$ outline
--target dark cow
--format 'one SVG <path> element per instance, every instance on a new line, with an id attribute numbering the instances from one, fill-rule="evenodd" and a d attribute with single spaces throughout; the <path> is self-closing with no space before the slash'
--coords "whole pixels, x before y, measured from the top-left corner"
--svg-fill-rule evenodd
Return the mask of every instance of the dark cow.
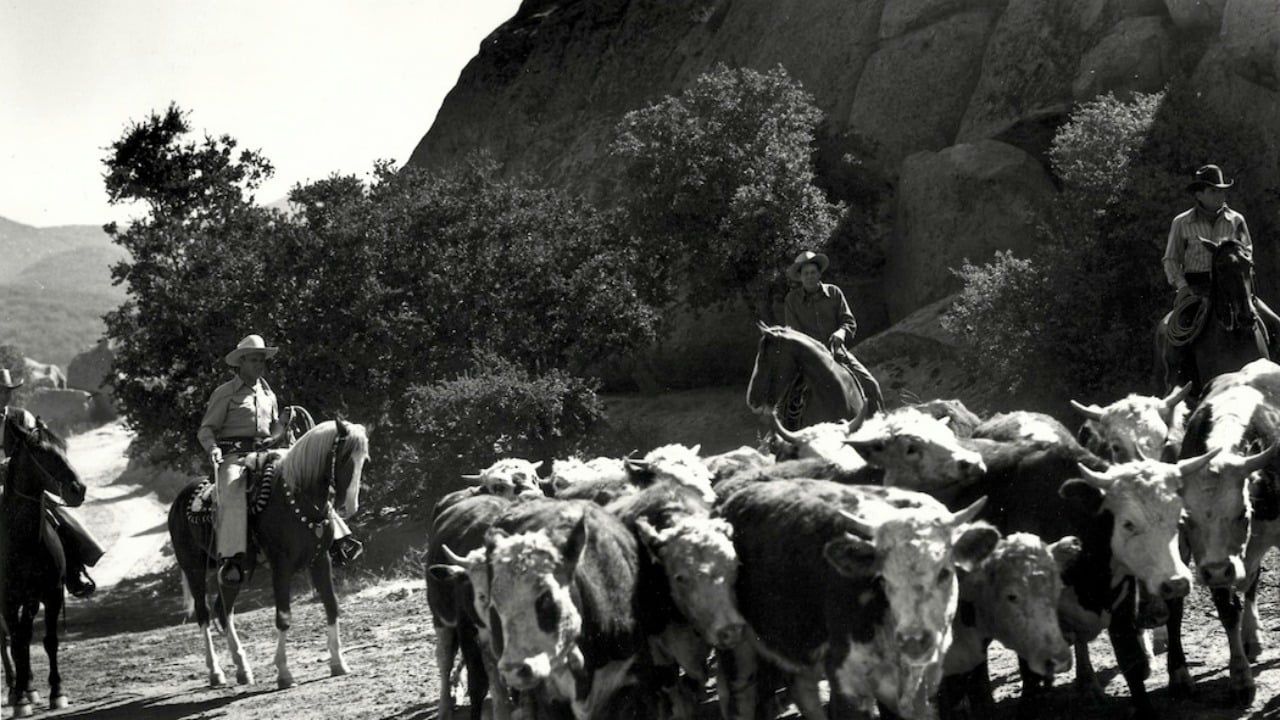
<path id="1" fill-rule="evenodd" d="M 978 497 L 988 497 L 982 517 L 1005 532 L 1029 532 L 1051 542 L 1070 535 L 1081 539 L 1081 556 L 1063 576 L 1066 589 L 1059 609 L 1063 624 L 1078 643 L 1085 642 L 1107 627 L 1118 663 L 1130 690 L 1139 717 L 1156 716 L 1143 684 L 1149 672 L 1148 660 L 1140 641 L 1135 583 L 1141 583 L 1154 596 L 1169 600 L 1185 597 L 1190 587 L 1190 573 L 1177 551 L 1178 520 L 1183 508 L 1179 494 L 1185 478 L 1208 464 L 1210 456 L 1196 457 L 1172 465 L 1154 461 L 1139 461 L 1105 468 L 1107 464 L 1074 443 L 1004 443 L 974 440 L 975 447 L 981 450 L 988 471 L 982 480 L 965 488 L 948 501 L 950 507 L 960 507 Z M 1076 676 L 1088 682 L 1092 674 L 1085 655 Z"/>
<path id="2" fill-rule="evenodd" d="M 482 704 L 487 690 L 493 698 L 495 717 L 505 719 L 510 717 L 509 697 L 498 675 L 484 616 L 477 614 L 476 590 L 467 577 L 468 561 L 463 557 L 475 551 L 482 551 L 485 533 L 497 518 L 510 507 L 510 500 L 495 495 L 481 494 L 461 498 L 442 510 L 434 519 L 427 555 L 427 597 L 436 634 L 436 658 L 441 690 L 438 711 L 439 720 L 450 720 L 454 710 L 451 677 L 456 653 L 460 648 L 467 671 L 472 720 L 481 719 Z M 479 604 L 485 604 L 482 590 Z"/>
<path id="3" fill-rule="evenodd" d="M 677 717 L 691 716 L 697 688 L 707 680 L 706 665 L 710 644 L 723 649 L 739 644 L 746 626 L 736 604 L 734 592 L 739 563 L 732 541 L 732 527 L 724 520 L 711 517 L 711 509 L 692 488 L 664 480 L 606 507 L 637 533 L 644 549 L 641 573 L 641 623 L 653 649 L 656 663 L 666 665 L 673 660 L 699 685 L 681 690 L 673 682 L 669 690 Z"/>
<path id="4" fill-rule="evenodd" d="M 907 718 L 930 717 L 957 602 L 956 567 L 971 568 L 995 546 L 999 535 L 989 526 L 967 524 L 981 504 L 953 515 L 935 500 L 922 494 L 888 488 L 843 485 L 823 480 L 782 480 L 745 485 L 721 503 L 720 512 L 735 527 L 734 542 L 742 564 L 737 587 L 739 606 L 753 634 L 749 641 L 721 656 L 721 694 L 726 718 L 754 716 L 757 690 L 751 682 L 761 656 L 791 676 L 791 694 L 807 720 L 825 718 L 817 692 L 820 678 L 830 682 L 834 717 L 850 709 L 874 713 L 877 701 Z"/>
<path id="5" fill-rule="evenodd" d="M 1069 446 L 1078 444 L 1076 438 L 1065 425 L 1048 414 L 1028 411 L 1016 411 L 995 415 L 979 424 L 972 433 L 972 438 L 981 438 L 1011 442 L 1027 441 L 1064 444 Z"/>
<path id="6" fill-rule="evenodd" d="M 489 598 L 490 626 L 502 629 L 492 637 L 499 655 L 499 673 L 508 686 L 518 691 L 535 691 L 544 702 L 568 706 L 576 720 L 597 719 L 616 692 L 631 685 L 646 700 L 645 685 L 651 666 L 639 608 L 641 573 L 639 546 L 632 532 L 618 519 L 593 502 L 544 499 L 516 505 L 496 520 L 485 539 L 490 577 Z"/>
<path id="7" fill-rule="evenodd" d="M 1230 652 L 1230 688 L 1237 702 L 1251 703 L 1256 693 L 1251 665 L 1259 655 L 1257 594 L 1261 561 L 1270 548 L 1280 546 L 1280 467 L 1275 446 L 1280 442 L 1280 366 L 1266 360 L 1256 360 L 1237 372 L 1217 376 L 1190 418 L 1181 452 L 1184 457 L 1218 450 L 1218 456 L 1198 472 L 1188 476 L 1184 493 L 1186 509 L 1184 533 L 1201 580 L 1207 585 L 1227 635 Z M 1180 634 L 1183 607 L 1180 601 L 1170 606 L 1168 663 L 1172 691 L 1178 695 L 1189 695 L 1194 685 L 1187 667 Z M 1245 588 L 1245 601 L 1242 607 L 1239 588 Z"/>

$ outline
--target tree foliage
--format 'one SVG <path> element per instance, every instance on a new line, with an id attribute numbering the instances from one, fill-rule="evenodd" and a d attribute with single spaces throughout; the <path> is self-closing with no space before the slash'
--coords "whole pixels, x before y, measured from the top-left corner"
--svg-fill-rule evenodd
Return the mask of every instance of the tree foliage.
<path id="1" fill-rule="evenodd" d="M 572 373 L 652 340 L 655 313 L 642 299 L 634 273 L 635 253 L 603 214 L 560 193 L 532 188 L 527 178 L 501 179 L 493 162 L 480 157 L 445 173 L 377 166 L 369 183 L 352 176 L 335 176 L 293 189 L 290 198 L 301 210 L 294 218 L 255 205 L 250 193 L 271 169 L 258 153 L 231 153 L 231 138 L 186 142 L 190 127 L 180 109 L 131 126 L 106 159 L 113 201 L 143 201 L 150 212 L 126 229 L 110 227 L 113 238 L 132 254 L 112 270 L 129 291 L 125 304 L 107 317 L 108 335 L 119 342 L 117 396 L 144 449 L 171 463 L 189 455 L 208 393 L 231 374 L 221 358 L 246 333 L 257 332 L 282 349 L 267 377 L 284 403 L 304 405 L 320 418 L 340 413 L 381 430 L 383 449 L 424 441 L 408 422 L 404 399 L 414 386 L 429 386 L 468 369 L 477 350 L 497 349 L 508 362 L 535 377 L 554 370 Z"/>
<path id="2" fill-rule="evenodd" d="M 822 116 L 808 93 L 780 66 L 766 73 L 720 65 L 693 81 L 684 92 L 627 114 L 618 126 L 611 152 L 624 162 L 627 194 L 624 204 L 630 226 L 640 240 L 640 248 L 656 269 L 655 280 L 671 294 L 678 285 L 687 289 L 687 301 L 698 307 L 744 293 L 756 293 L 777 280 L 777 270 L 803 248 L 823 248 L 835 227 L 841 208 L 829 202 L 814 182 L 813 133 Z"/>

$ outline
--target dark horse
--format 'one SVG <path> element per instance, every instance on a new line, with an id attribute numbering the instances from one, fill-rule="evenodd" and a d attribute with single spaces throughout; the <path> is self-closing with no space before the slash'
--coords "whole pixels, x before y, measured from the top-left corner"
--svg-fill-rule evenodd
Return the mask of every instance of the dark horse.
<path id="1" fill-rule="evenodd" d="M 1260 346 L 1258 331 L 1261 322 L 1254 305 L 1254 266 L 1249 248 L 1233 239 L 1216 244 L 1201 238 L 1212 254 L 1208 315 L 1199 336 L 1191 344 L 1189 355 L 1194 360 L 1195 372 L 1193 395 L 1197 396 L 1218 375 L 1238 370 L 1250 362 L 1266 355 Z M 1170 345 L 1167 327 L 1169 319 L 1165 318 L 1158 326 L 1156 334 L 1157 367 L 1163 370 L 1164 392 L 1169 392 L 1177 381 L 1176 355 Z"/>
<path id="2" fill-rule="evenodd" d="M 64 603 L 65 560 L 60 542 L 46 518 L 50 494 L 73 508 L 83 503 L 86 489 L 66 455 L 66 442 L 51 431 L 46 425 L 23 410 L 9 409 L 3 419 L 3 450 L 10 459 L 4 481 L 4 492 L 0 504 L 0 618 L 7 636 L 6 650 L 11 650 L 13 668 L 7 653 L 4 660 L 8 697 L 17 718 L 31 716 L 38 694 L 31 689 L 31 644 L 36 613 L 44 606 L 45 634 L 43 643 L 49 662 L 50 709 L 60 709 L 68 706 L 58 668 L 57 620 Z"/>
<path id="3" fill-rule="evenodd" d="M 802 376 L 809 390 L 799 421 L 792 429 L 827 422 L 845 421 L 858 417 L 867 403 L 855 378 L 840 365 L 826 347 L 803 333 L 789 327 L 758 325 L 762 333 L 747 394 L 747 404 L 758 414 L 772 412 L 780 401 L 786 399 L 797 378 Z"/>
<path id="4" fill-rule="evenodd" d="M 275 659 L 278 687 L 287 688 L 296 684 L 287 664 L 286 641 L 291 622 L 291 580 L 298 570 L 306 566 L 325 609 L 331 674 L 337 676 L 349 672 L 342 654 L 338 623 L 339 611 L 333 586 L 331 560 L 326 550 L 333 541 L 333 527 L 327 520 L 332 506 L 344 517 L 356 512 L 362 471 L 370 450 L 365 427 L 340 420 L 321 423 L 302 435 L 289 450 L 269 452 L 280 460 L 266 505 L 248 518 L 251 537 L 247 576 L 252 577 L 256 554 L 252 548 L 261 547 L 271 568 L 278 632 Z M 217 567 L 213 527 L 207 522 L 193 521 L 187 510 L 201 482 L 196 481 L 181 490 L 168 512 L 168 528 L 182 576 L 189 614 L 193 610 L 204 639 L 210 686 L 225 684 L 226 680 L 211 639 L 207 573 Z M 225 630 L 240 684 L 252 684 L 255 680 L 234 625 L 234 608 L 238 587 L 219 585 L 214 607 L 220 624 Z M 247 458 L 250 466 L 263 462 L 265 455 Z"/>

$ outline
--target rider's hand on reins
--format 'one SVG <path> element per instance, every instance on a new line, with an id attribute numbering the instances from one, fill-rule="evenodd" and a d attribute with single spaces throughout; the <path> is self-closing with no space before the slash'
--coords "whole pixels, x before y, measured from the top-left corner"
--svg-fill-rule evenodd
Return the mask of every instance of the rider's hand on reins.
<path id="1" fill-rule="evenodd" d="M 221 465 L 222 460 L 222 453 L 221 449 L 215 446 L 209 450 L 209 458 L 211 463 L 215 466 Z"/>

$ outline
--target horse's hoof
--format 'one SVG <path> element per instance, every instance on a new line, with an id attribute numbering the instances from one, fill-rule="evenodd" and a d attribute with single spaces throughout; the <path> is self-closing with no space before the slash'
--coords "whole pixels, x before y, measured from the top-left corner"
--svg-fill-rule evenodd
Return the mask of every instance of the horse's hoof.
<path id="1" fill-rule="evenodd" d="M 59 710 L 64 709 L 69 706 L 69 701 L 66 695 L 59 695 L 51 698 L 49 708 L 51 710 Z"/>
<path id="2" fill-rule="evenodd" d="M 254 678 L 251 672 L 244 671 L 237 671 L 236 676 L 237 683 L 241 685 L 254 685 Z"/>
<path id="3" fill-rule="evenodd" d="M 32 717 L 34 713 L 32 704 L 28 702 L 24 702 L 15 705 L 14 710 L 14 718 L 21 718 Z"/>
<path id="4" fill-rule="evenodd" d="M 30 690 L 25 693 L 28 702 L 34 704 L 40 702 L 40 695 L 38 691 Z"/>
<path id="5" fill-rule="evenodd" d="M 1193 697 L 1195 689 L 1194 681 L 1187 668 L 1184 667 L 1170 672 L 1169 687 L 1171 697 L 1178 699 L 1187 699 Z"/>
<path id="6" fill-rule="evenodd" d="M 336 665 L 331 665 L 331 676 L 335 677 L 349 674 L 351 669 L 344 663 Z"/>
<path id="7" fill-rule="evenodd" d="M 291 675 L 280 675 L 277 680 L 277 687 L 281 690 L 292 688 L 297 684 Z"/>
<path id="8" fill-rule="evenodd" d="M 215 688 L 225 686 L 227 682 L 225 675 L 220 671 L 211 673 L 208 675 L 209 686 Z"/>
<path id="9" fill-rule="evenodd" d="M 1242 669 L 1232 668 L 1230 672 L 1230 686 L 1232 698 L 1237 705 L 1244 706 L 1251 705 L 1256 697 L 1256 687 L 1251 668 L 1246 664 Z"/>

